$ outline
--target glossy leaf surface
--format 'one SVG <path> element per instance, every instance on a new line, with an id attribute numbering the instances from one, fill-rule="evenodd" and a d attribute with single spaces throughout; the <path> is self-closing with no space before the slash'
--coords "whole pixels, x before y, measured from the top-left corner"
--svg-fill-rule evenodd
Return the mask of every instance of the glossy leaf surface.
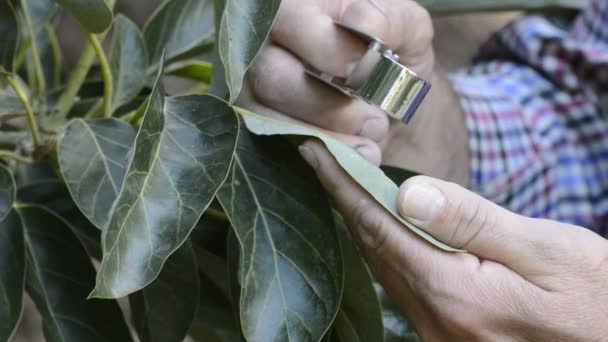
<path id="1" fill-rule="evenodd" d="M 161 56 L 165 50 L 167 61 L 171 61 L 182 56 L 212 47 L 214 39 L 214 19 L 213 0 L 167 0 L 160 6 L 144 26 L 144 37 L 147 48 L 150 66 L 156 66 L 160 61 Z"/>
<path id="2" fill-rule="evenodd" d="M 103 236 L 103 259 L 97 280 L 96 287 L 91 296 L 103 298 L 118 298 L 137 291 L 151 283 L 158 275 L 167 258 L 184 242 L 226 178 L 236 144 L 238 129 L 238 120 L 233 110 L 216 98 L 205 95 L 198 95 L 170 98 L 164 98 L 161 82 L 157 82 L 150 99 L 149 105 L 136 138 L 134 151 L 130 160 L 123 186 L 111 213 L 109 222 Z"/>
<path id="3" fill-rule="evenodd" d="M 381 169 L 370 163 L 349 147 L 320 131 L 310 128 L 265 117 L 243 110 L 239 110 L 248 129 L 257 135 L 290 135 L 315 137 L 321 140 L 346 172 L 396 218 L 416 234 L 435 246 L 447 251 L 457 251 L 457 250 L 441 242 L 401 217 L 397 209 L 397 203 L 398 188 L 393 181 L 384 174 Z"/>
<path id="4" fill-rule="evenodd" d="M 247 70 L 253 62 L 268 36 L 281 2 L 280 0 L 226 0 L 225 6 L 221 22 L 218 41 L 219 51 L 225 70 L 226 79 L 230 92 L 230 101 L 234 102 L 240 94 L 244 77 Z"/>
<path id="5" fill-rule="evenodd" d="M 116 119 L 85 120 L 77 119 L 72 121 L 66 126 L 58 144 L 58 157 L 60 168 L 73 199 L 86 217 L 101 230 L 107 223 L 111 208 L 121 189 L 126 170 L 127 156 L 135 138 L 136 132 L 134 128 L 123 121 Z"/>
<path id="6" fill-rule="evenodd" d="M 134 325 L 142 342 L 164 342 L 183 341 L 197 313 L 199 301 L 199 278 L 195 253 L 191 244 L 188 240 L 184 245 L 177 250 L 166 262 L 162 271 L 156 280 L 142 290 L 130 296 L 130 300 Z"/>
<path id="7" fill-rule="evenodd" d="M 0 164 L 0 341 L 9 341 L 14 332 L 21 316 L 23 304 L 24 277 L 25 273 L 25 256 L 24 247 L 23 230 L 21 221 L 12 208 L 16 193 L 16 187 L 13 178 L 8 169 Z"/>
<path id="8" fill-rule="evenodd" d="M 95 270 L 82 245 L 66 222 L 47 209 L 34 205 L 21 205 L 16 210 L 24 228 L 27 259 L 27 271 L 26 282 L 27 290 L 41 314 L 44 333 L 48 342 L 115 341 L 131 341 L 130 334 L 118 305 L 113 301 L 87 300 L 87 295 L 94 284 Z"/>
<path id="9" fill-rule="evenodd" d="M 113 16 L 110 8 L 105 0 L 54 0 L 70 12 L 78 21 L 84 29 L 92 33 L 101 33 L 107 29 L 111 25 Z"/>
<path id="10" fill-rule="evenodd" d="M 114 83 L 112 102 L 112 111 L 114 111 L 123 105 L 127 104 L 139 94 L 146 84 L 147 58 L 146 50 L 142 35 L 135 23 L 123 15 L 118 15 L 114 22 L 114 30 L 110 58 L 110 64 L 112 76 Z"/>
<path id="11" fill-rule="evenodd" d="M 217 195 L 231 221 L 242 247 L 240 306 L 240 316 L 245 337 L 249 341 L 319 341 L 329 327 L 337 312 L 342 290 L 342 266 L 339 245 L 328 200 L 310 168 L 298 156 L 297 151 L 282 139 L 254 137 L 244 130 L 239 138 L 239 143 L 230 176 Z"/>

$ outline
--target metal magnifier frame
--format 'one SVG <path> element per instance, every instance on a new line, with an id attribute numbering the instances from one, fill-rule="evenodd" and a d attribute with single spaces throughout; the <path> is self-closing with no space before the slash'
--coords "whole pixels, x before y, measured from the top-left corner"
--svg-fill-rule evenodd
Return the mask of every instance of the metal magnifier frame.
<path id="1" fill-rule="evenodd" d="M 368 51 L 349 76 L 345 79 L 324 73 L 310 66 L 306 68 L 308 74 L 352 97 L 360 98 L 366 102 L 381 109 L 390 117 L 408 124 L 431 88 L 429 83 L 417 76 L 415 72 L 399 63 L 399 56 L 395 54 L 379 39 L 366 34 L 341 23 L 336 23 L 336 25 L 354 34 L 369 43 Z"/>

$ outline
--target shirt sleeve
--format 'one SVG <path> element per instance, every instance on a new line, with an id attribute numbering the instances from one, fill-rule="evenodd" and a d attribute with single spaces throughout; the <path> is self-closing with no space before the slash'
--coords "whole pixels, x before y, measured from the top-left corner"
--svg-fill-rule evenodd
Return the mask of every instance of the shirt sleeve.
<path id="1" fill-rule="evenodd" d="M 603 235 L 608 235 L 608 0 L 594 0 L 568 25 L 558 25 L 542 16 L 527 16 L 515 21 L 499 32 L 485 45 L 471 68 L 452 75 L 451 80 L 465 112 L 468 129 L 472 172 L 470 182 L 471 189 L 512 211 L 528 216 L 546 218 L 588 227 Z"/>

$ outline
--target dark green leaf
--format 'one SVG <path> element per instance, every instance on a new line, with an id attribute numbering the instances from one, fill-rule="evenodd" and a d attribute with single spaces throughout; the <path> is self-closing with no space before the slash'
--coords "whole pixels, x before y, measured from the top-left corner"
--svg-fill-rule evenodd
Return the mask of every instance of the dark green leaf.
<path id="1" fill-rule="evenodd" d="M 342 252 L 344 263 L 344 291 L 340 310 L 334 328 L 341 341 L 357 342 L 376 341 L 384 341 L 384 336 L 381 305 L 374 288 L 374 280 L 365 263 L 358 253 L 340 217 L 336 215 L 336 225 L 341 227 L 340 232 Z"/>
<path id="2" fill-rule="evenodd" d="M 217 98 L 206 95 L 198 95 L 170 98 L 164 98 L 160 80 L 163 70 L 159 70 L 159 80 L 152 93 L 148 108 L 135 141 L 135 146 L 122 189 L 111 213 L 109 222 L 103 238 L 104 254 L 93 297 L 110 298 L 121 297 L 142 289 L 156 278 L 168 257 L 184 242 L 226 178 L 236 144 L 238 132 L 238 120 L 233 110 Z"/>
<path id="3" fill-rule="evenodd" d="M 398 187 L 408 179 L 412 177 L 419 175 L 414 172 L 394 167 L 388 166 L 382 166 L 381 168 L 388 178 L 390 178 Z"/>
<path id="4" fill-rule="evenodd" d="M 30 164 L 21 164 L 16 168 L 15 175 L 18 187 L 17 194 L 18 201 L 22 203 L 35 204 L 46 208 L 53 212 L 67 221 L 74 228 L 75 232 L 83 243 L 89 255 L 101 260 L 101 245 L 100 241 L 101 233 L 81 212 L 72 199 L 68 189 L 64 181 L 59 179 L 52 165 L 47 161 L 38 161 Z"/>
<path id="5" fill-rule="evenodd" d="M 7 168 L 0 164 L 0 222 L 4 219 L 12 209 L 13 203 L 16 197 L 16 187 L 15 182 L 11 173 Z"/>
<path id="6" fill-rule="evenodd" d="M 281 2 L 280 0 L 227 0 L 221 22 L 218 42 L 220 55 L 225 69 L 227 83 L 230 90 L 230 101 L 234 102 L 240 94 L 244 77 L 247 70 L 253 62 L 268 36 Z"/>
<path id="7" fill-rule="evenodd" d="M 114 111 L 123 105 L 128 103 L 136 97 L 146 85 L 147 58 L 145 46 L 141 33 L 136 25 L 129 19 L 122 15 L 118 15 L 114 22 L 114 30 L 110 58 L 111 69 L 114 82 L 114 91 L 112 99 L 112 111 Z"/>
<path id="8" fill-rule="evenodd" d="M 192 80 L 197 82 L 208 83 L 211 81 L 212 71 L 212 64 L 208 62 L 197 60 L 189 60 L 187 61 L 175 63 L 167 68 L 167 74 L 184 78 Z"/>
<path id="9" fill-rule="evenodd" d="M 377 282 L 374 287 L 381 302 L 385 337 L 385 342 L 415 342 L 420 341 L 417 335 L 408 322 L 402 315 L 381 286 Z"/>
<path id="10" fill-rule="evenodd" d="M 117 303 L 112 301 L 87 300 L 87 295 L 94 283 L 95 271 L 91 262 L 83 247 L 67 223 L 55 214 L 43 207 L 32 205 L 21 205 L 15 209 L 23 225 L 27 258 L 27 270 L 26 283 L 28 292 L 42 315 L 44 334 L 48 342 L 115 341 L 131 341 L 130 334 Z"/>
<path id="11" fill-rule="evenodd" d="M 78 20 L 85 30 L 92 33 L 101 33 L 107 29 L 112 23 L 112 11 L 105 0 L 54 0 L 66 9 Z"/>
<path id="12" fill-rule="evenodd" d="M 4 166 L 0 165 L 0 341 L 9 341 L 14 333 L 22 313 L 23 300 L 22 297 L 24 287 L 25 263 L 24 241 L 21 223 L 16 213 L 11 209 L 16 195 L 16 188 L 15 183 L 11 174 Z"/>
<path id="13" fill-rule="evenodd" d="M 190 336 L 197 341 L 206 342 L 210 341 L 217 342 L 241 341 L 240 325 L 236 322 L 232 306 L 228 293 L 228 270 L 227 261 L 216 256 L 209 252 L 200 248 L 196 248 L 196 252 L 199 260 L 199 266 L 201 274 L 201 292 L 200 303 L 198 313 L 190 331 Z"/>
<path id="14" fill-rule="evenodd" d="M 3 37 L 0 40 L 0 72 L 12 72 L 14 68 L 15 56 L 19 40 L 19 26 L 15 11 L 16 4 L 16 0 L 0 0 L 0 37 Z"/>
<path id="15" fill-rule="evenodd" d="M 331 324 L 337 312 L 342 290 L 342 266 L 339 245 L 329 204 L 322 187 L 315 179 L 313 171 L 298 157 L 297 151 L 282 139 L 253 137 L 246 131 L 242 131 L 230 176 L 217 195 L 234 227 L 243 251 L 242 262 L 240 305 L 240 315 L 245 336 L 249 342 L 265 341 L 319 341 Z"/>
<path id="16" fill-rule="evenodd" d="M 186 55 L 195 54 L 198 50 L 203 51 L 210 48 L 213 44 L 214 38 L 214 13 L 212 0 L 166 0 L 150 18 L 144 28 L 144 37 L 148 51 L 149 65 L 156 67 L 160 61 L 161 56 L 165 50 L 167 61 L 173 61 Z"/>
<path id="17" fill-rule="evenodd" d="M 380 169 L 363 158 L 355 151 L 324 133 L 315 129 L 303 126 L 276 120 L 239 109 L 248 129 L 258 135 L 290 135 L 314 137 L 322 140 L 344 170 L 360 185 L 394 216 L 414 233 L 437 247 L 447 251 L 458 251 L 453 248 L 439 241 L 403 218 L 398 212 L 397 207 L 398 187 Z"/>
<path id="18" fill-rule="evenodd" d="M 184 245 L 177 250 L 167 261 L 158 278 L 143 290 L 134 294 L 129 297 L 133 314 L 134 325 L 142 342 L 168 342 L 183 341 L 197 313 L 199 298 L 199 278 L 195 254 L 192 245 L 188 240 Z"/>
<path id="19" fill-rule="evenodd" d="M 115 119 L 106 119 L 85 121 L 78 119 L 72 121 L 66 126 L 58 144 L 58 156 L 59 164 L 67 185 L 74 200 L 82 212 L 94 224 L 101 229 L 107 224 L 111 208 L 121 188 L 126 170 L 128 154 L 136 135 L 135 129 L 123 121 Z"/>

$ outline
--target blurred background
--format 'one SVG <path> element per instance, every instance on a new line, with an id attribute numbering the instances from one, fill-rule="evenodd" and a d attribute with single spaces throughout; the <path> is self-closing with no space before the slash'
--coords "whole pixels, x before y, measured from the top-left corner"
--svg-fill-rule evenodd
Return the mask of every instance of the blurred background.
<path id="1" fill-rule="evenodd" d="M 519 14 L 511 12 L 498 14 L 471 14 L 440 17 L 434 18 L 434 22 L 436 35 L 435 44 L 439 65 L 446 71 L 453 71 L 466 66 L 480 45 L 493 33 Z M 69 69 L 76 63 L 84 45 L 84 36 L 75 20 L 68 15 L 64 15 L 60 20 L 58 36 L 60 40 L 64 54 L 64 62 Z M 17 334 L 13 342 L 43 342 L 40 319 L 29 299 Z M 152 0 L 117 0 L 116 10 L 125 14 L 134 20 L 141 27 L 160 1 Z M 179 86 L 173 83 L 174 87 Z M 168 84 L 169 89 L 172 84 Z"/>

